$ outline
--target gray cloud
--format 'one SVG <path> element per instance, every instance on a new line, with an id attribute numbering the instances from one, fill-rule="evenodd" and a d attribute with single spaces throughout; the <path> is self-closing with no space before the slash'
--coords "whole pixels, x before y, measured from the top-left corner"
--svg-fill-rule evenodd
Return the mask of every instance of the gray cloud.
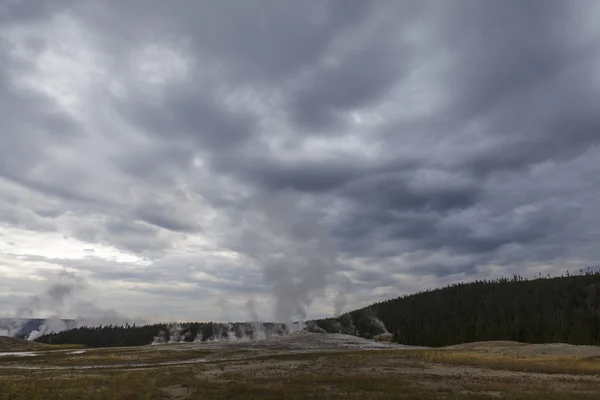
<path id="1" fill-rule="evenodd" d="M 328 130 L 336 119 L 341 119 L 342 112 L 360 108 L 381 99 L 392 87 L 394 83 L 402 79 L 408 67 L 401 62 L 407 63 L 408 49 L 403 48 L 402 44 L 398 44 L 396 51 L 389 51 L 390 45 L 385 40 L 385 30 L 366 46 L 352 49 L 338 58 L 332 66 L 326 65 L 318 69 L 308 81 L 293 95 L 292 106 L 294 118 L 298 125 L 303 126 L 308 130 L 318 132 L 322 130 Z M 372 62 L 366 63 L 366 59 Z"/>
<path id="2" fill-rule="evenodd" d="M 137 215 L 144 221 L 156 226 L 173 231 L 192 231 L 197 228 L 192 224 L 188 222 L 181 219 L 171 217 L 160 210 L 153 209 L 148 207 L 140 209 Z"/>
<path id="3" fill-rule="evenodd" d="M 0 257 L 16 289 L 2 287 L 20 299 L 27 298 L 27 281 L 39 292 L 31 277 L 41 268 L 70 268 L 102 288 L 111 302 L 126 301 L 134 313 L 190 319 L 220 318 L 214 307 L 215 299 L 227 299 L 231 318 L 272 317 L 262 310 L 268 296 L 294 297 L 293 305 L 281 301 L 279 313 L 322 316 L 391 296 L 457 281 L 518 274 L 554 273 L 598 263 L 600 172 L 600 119 L 596 110 L 600 95 L 600 10 L 595 1 L 419 1 L 266 1 L 244 4 L 235 1 L 183 2 L 142 1 L 116 2 L 54 0 L 32 8 L 26 1 L 0 5 L 0 120 Z M 323 238 L 325 248 L 306 240 L 306 234 Z M 295 194 L 288 205 L 277 203 L 289 190 Z M 197 302 L 194 306 L 181 305 L 186 297 Z M 64 291 L 57 285 L 55 296 L 58 302 Z"/>

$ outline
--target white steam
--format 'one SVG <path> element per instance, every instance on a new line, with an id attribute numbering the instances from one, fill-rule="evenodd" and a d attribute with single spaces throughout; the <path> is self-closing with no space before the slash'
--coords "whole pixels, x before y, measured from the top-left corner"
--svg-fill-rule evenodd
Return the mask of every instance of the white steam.
<path id="1" fill-rule="evenodd" d="M 256 310 L 256 301 L 253 299 L 248 299 L 244 305 L 244 308 L 246 312 L 249 317 L 249 321 L 254 322 L 258 322 L 259 318 L 258 314 Z"/>
<path id="2" fill-rule="evenodd" d="M 71 272 L 61 271 L 50 281 L 48 286 L 41 294 L 29 297 L 15 312 L 6 333 L 10 336 L 19 335 L 24 329 L 29 320 L 45 315 L 43 323 L 36 329 L 30 332 L 25 332 L 25 339 L 33 340 L 45 334 L 57 332 L 78 327 L 88 326 L 89 327 L 103 325 L 122 325 L 133 320 L 112 309 L 106 309 L 96 306 L 90 299 L 90 286 L 85 279 Z M 145 322 L 139 320 L 135 322 Z"/>
<path id="3" fill-rule="evenodd" d="M 238 237 L 236 250 L 245 255 L 262 270 L 264 282 L 270 287 L 274 301 L 274 316 L 276 321 L 286 323 L 291 331 L 304 328 L 297 321 L 306 321 L 308 310 L 315 299 L 324 297 L 326 287 L 334 281 L 341 268 L 334 243 L 316 217 L 303 209 L 304 198 L 292 191 L 285 191 L 267 198 L 255 199 L 242 216 L 242 229 L 237 228 L 241 233 Z M 252 302 L 246 307 L 252 310 Z M 344 296 L 336 303 L 341 304 Z"/>
<path id="4" fill-rule="evenodd" d="M 285 335 L 292 330 L 302 330 L 306 328 L 301 324 L 296 324 L 291 327 L 282 324 L 255 322 L 247 322 L 243 323 L 206 323 L 193 337 L 189 328 L 191 324 L 181 324 L 174 323 L 167 326 L 166 330 L 161 330 L 151 343 L 153 345 L 168 344 L 194 341 L 195 343 L 204 342 L 212 343 L 215 342 L 240 342 L 260 340 L 272 337 Z"/>
<path id="5" fill-rule="evenodd" d="M 344 292 L 345 291 L 339 290 L 334 300 L 334 316 L 337 317 L 341 316 L 343 314 L 345 305 L 346 303 L 346 296 Z"/>
<path id="6" fill-rule="evenodd" d="M 377 328 L 383 332 L 381 333 L 385 333 L 385 334 L 389 333 L 384 323 L 380 319 L 376 317 L 372 317 L 371 319 L 371 323 Z"/>

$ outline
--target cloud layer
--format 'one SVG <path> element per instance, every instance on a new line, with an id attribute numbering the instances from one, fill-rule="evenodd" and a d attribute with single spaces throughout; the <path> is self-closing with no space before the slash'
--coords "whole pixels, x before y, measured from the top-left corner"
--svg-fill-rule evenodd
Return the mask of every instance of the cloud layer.
<path id="1" fill-rule="evenodd" d="M 40 5 L 16 1 L 0 5 L 0 301 L 0 314 L 10 315 L 34 294 L 43 292 L 57 271 L 71 271 L 97 289 L 99 306 L 151 319 L 245 319 L 249 308 L 261 318 L 283 318 L 282 314 L 321 316 L 388 297 L 458 281 L 512 275 L 555 274 L 598 264 L 600 231 L 600 113 L 600 7 L 596 1 L 381 1 L 254 1 L 166 2 L 154 0 L 120 2 L 53 0 Z"/>

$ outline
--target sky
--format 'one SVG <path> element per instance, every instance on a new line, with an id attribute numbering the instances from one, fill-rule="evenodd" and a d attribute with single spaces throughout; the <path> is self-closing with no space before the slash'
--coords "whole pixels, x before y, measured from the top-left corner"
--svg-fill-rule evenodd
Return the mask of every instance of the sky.
<path id="1" fill-rule="evenodd" d="M 157 320 L 223 320 L 307 318 L 329 316 L 377 301 L 457 282 L 513 276 L 557 275 L 600 265 L 600 11 L 600 1 L 509 0 L 501 1 L 215 0 L 211 1 L 113 0 L 48 0 L 43 2 L 5 0 L 0 6 L 0 316 L 79 317 L 94 313 Z"/>

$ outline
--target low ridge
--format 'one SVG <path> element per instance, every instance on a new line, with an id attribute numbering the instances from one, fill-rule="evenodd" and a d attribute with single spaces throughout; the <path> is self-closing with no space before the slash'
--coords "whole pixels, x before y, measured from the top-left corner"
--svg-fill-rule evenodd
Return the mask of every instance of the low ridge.
<path id="1" fill-rule="evenodd" d="M 4 336 L 0 336 L 0 351 L 24 351 L 39 350 L 47 348 L 47 346 L 42 344 L 30 341 L 9 337 Z"/>

